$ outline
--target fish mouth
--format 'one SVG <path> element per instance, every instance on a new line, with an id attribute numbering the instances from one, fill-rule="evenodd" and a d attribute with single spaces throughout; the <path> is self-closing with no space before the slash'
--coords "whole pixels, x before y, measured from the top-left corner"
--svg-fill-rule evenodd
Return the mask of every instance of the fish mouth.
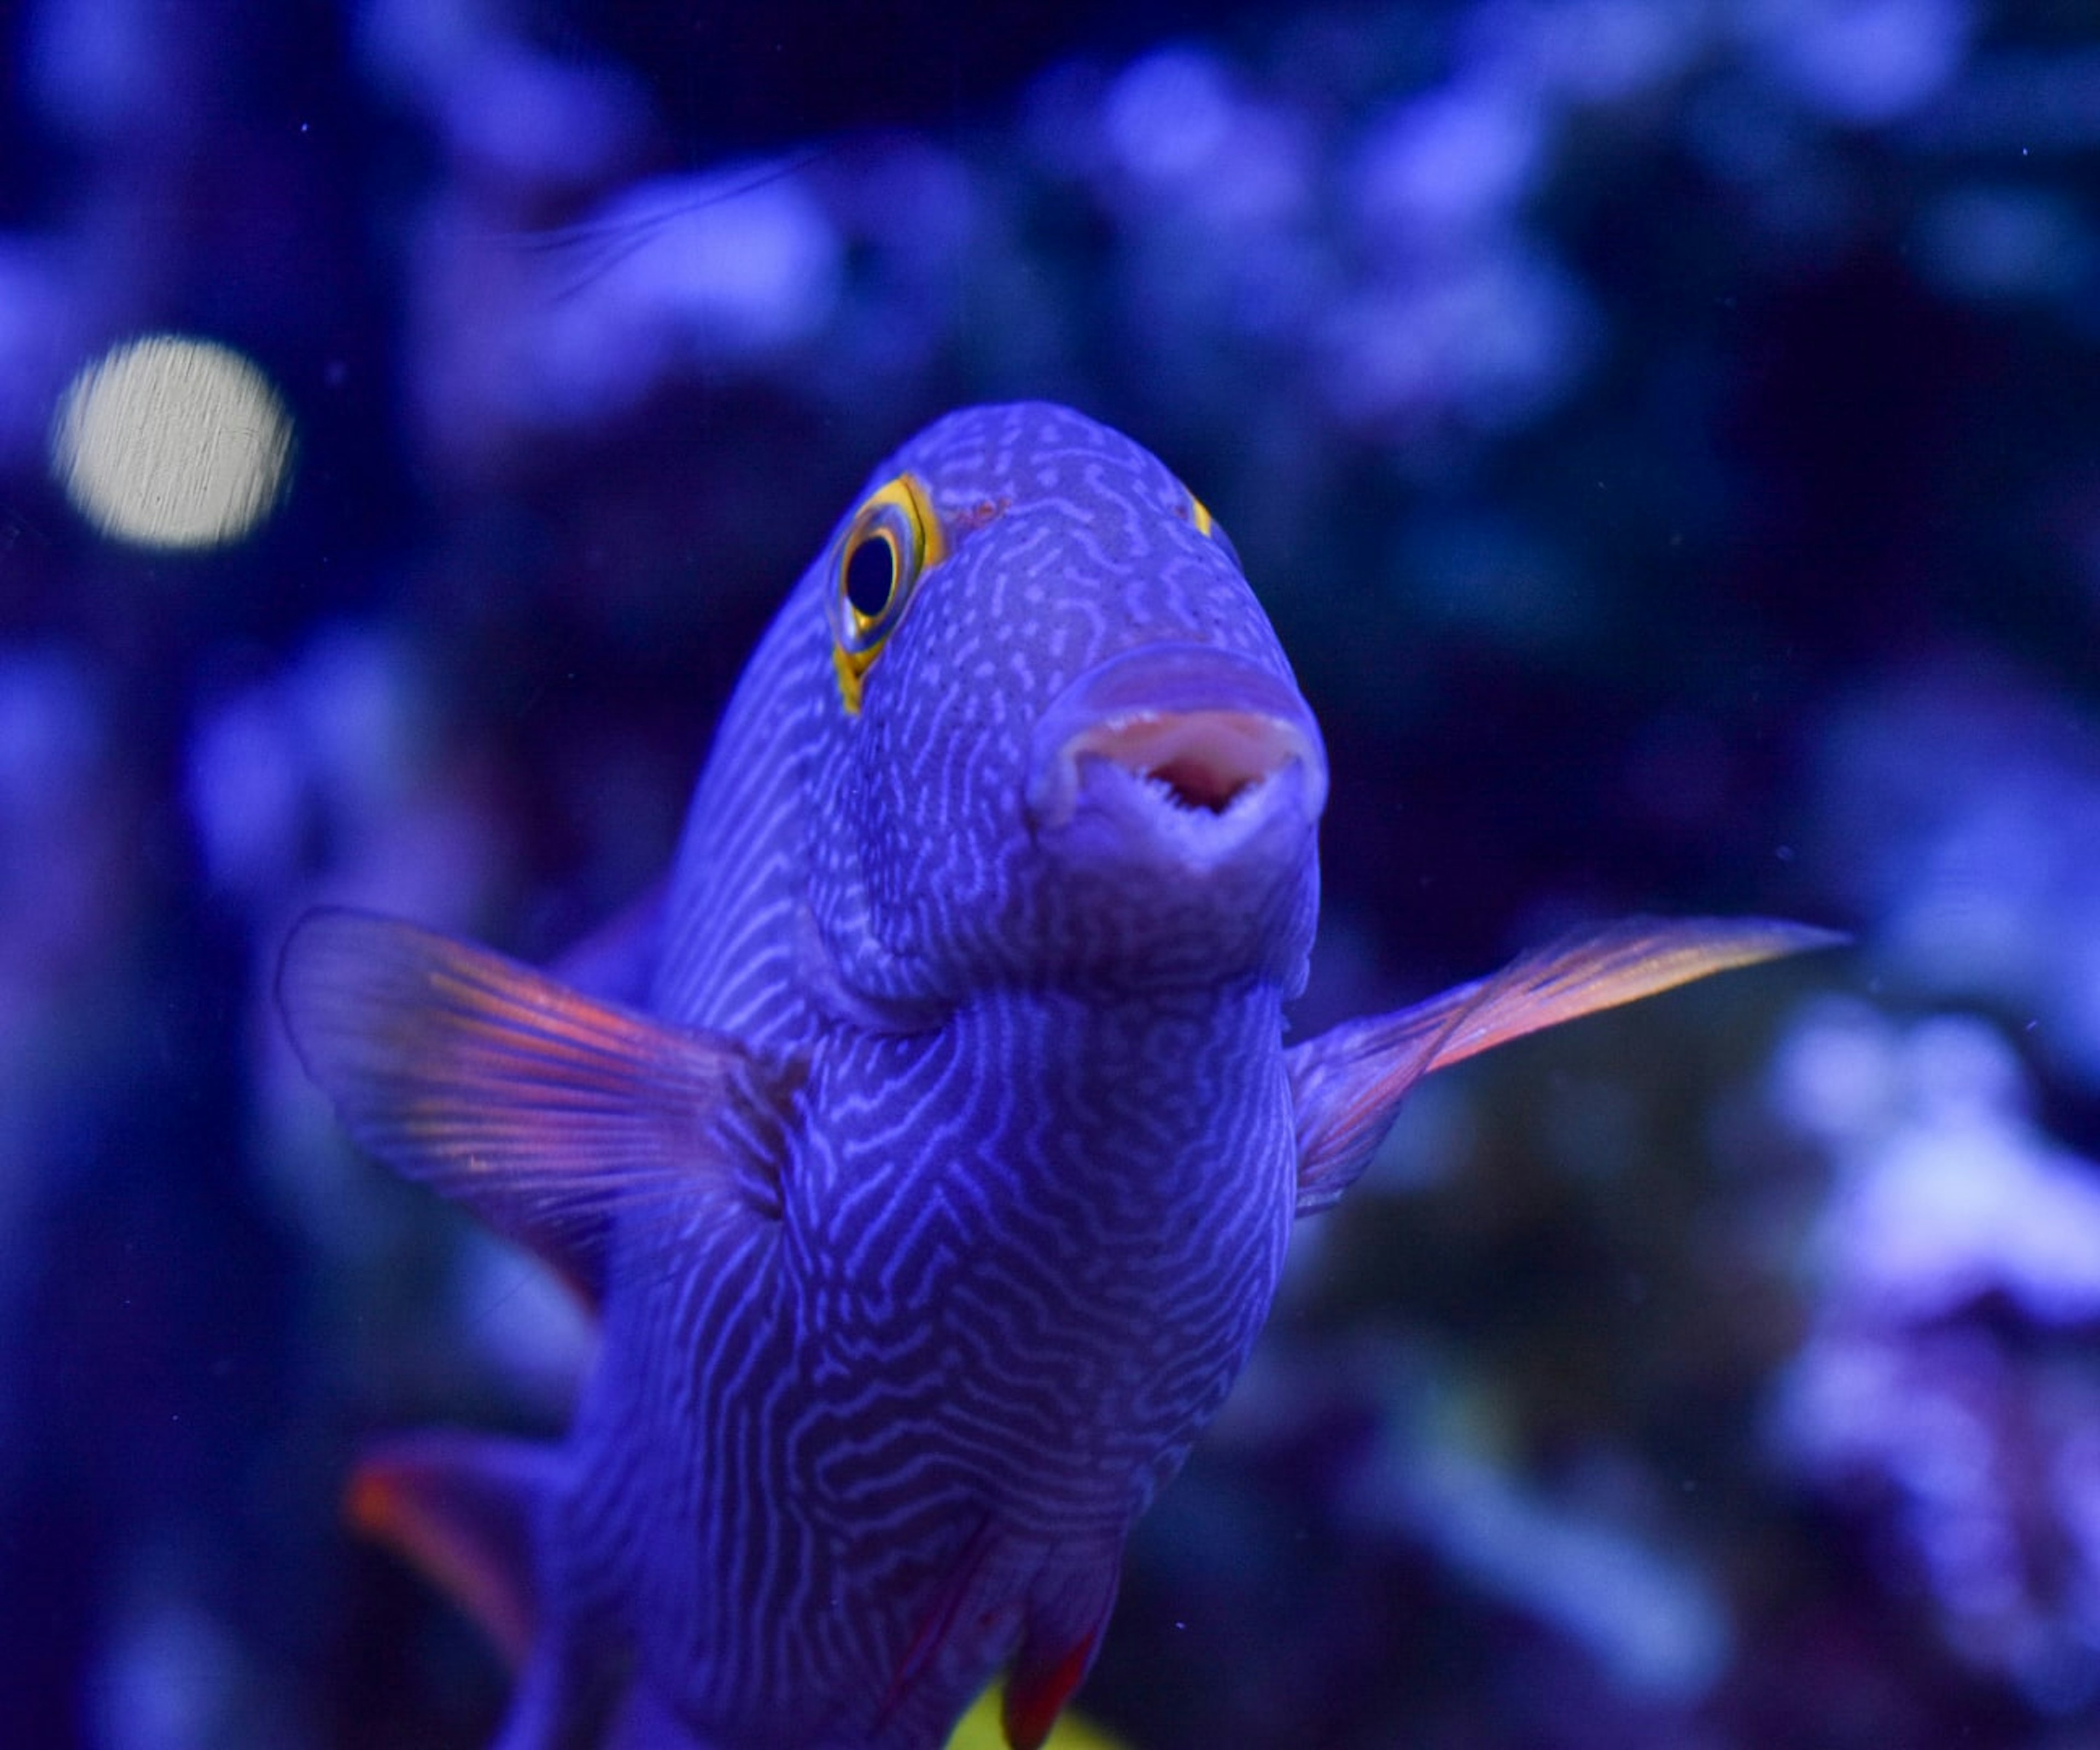
<path id="1" fill-rule="evenodd" d="M 1326 796 L 1326 766 L 1317 725 L 1290 680 L 1236 654 L 1194 644 L 1162 641 L 1125 651 L 1081 674 L 1052 704 L 1035 728 L 1025 804 L 1038 835 L 1061 833 L 1084 815 L 1101 815 L 1105 824 L 1212 862 L 1279 817 L 1306 826 L 1317 820 Z"/>

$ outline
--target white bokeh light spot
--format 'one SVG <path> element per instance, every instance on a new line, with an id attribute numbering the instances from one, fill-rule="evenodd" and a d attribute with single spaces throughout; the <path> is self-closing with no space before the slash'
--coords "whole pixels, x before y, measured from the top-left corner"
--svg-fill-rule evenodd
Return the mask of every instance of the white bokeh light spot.
<path id="1" fill-rule="evenodd" d="M 53 474 L 81 514 L 108 536 L 134 544 L 164 550 L 221 546 L 244 537 L 269 513 L 280 496 L 292 446 L 292 425 L 281 398 L 256 365 L 221 344 L 164 333 L 130 341 L 108 350 L 77 372 L 60 399 L 50 438 Z"/>

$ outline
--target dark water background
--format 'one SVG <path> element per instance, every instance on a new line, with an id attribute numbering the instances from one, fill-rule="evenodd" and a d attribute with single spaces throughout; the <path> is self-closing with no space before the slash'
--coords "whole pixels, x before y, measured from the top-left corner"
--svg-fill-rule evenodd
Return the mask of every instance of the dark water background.
<path id="1" fill-rule="evenodd" d="M 414 1579 L 338 1530 L 336 1492 L 362 1435 L 421 1421 L 554 1426 L 581 1337 L 554 1289 L 346 1148 L 290 1063 L 265 997 L 276 941 L 303 905 L 351 898 L 540 956 L 644 886 L 665 859 L 712 721 L 759 627 L 882 454 L 950 405 L 1024 395 L 1067 399 L 1156 448 L 1229 527 L 1321 713 L 1336 775 L 1323 844 L 1329 906 L 1305 1027 L 1471 976 L 1574 919 L 1640 910 L 1790 914 L 1856 930 L 1853 954 L 1736 977 L 1520 1048 L 1427 1087 L 1352 1203 L 1310 1228 L 1270 1334 L 1230 1409 L 1134 1542 L 1122 1608 L 1083 1706 L 1136 1747 L 2100 1745 L 2100 27 L 2085 7 L 1946 0 L 1489 0 L 1436 7 L 592 5 L 573 0 L 16 0 L 0 16 L 0 1735 L 29 1746 L 470 1744 L 496 1717 L 501 1677 L 470 1630 Z M 292 483 L 258 534 L 219 550 L 157 554 L 99 536 L 54 481 L 46 439 L 65 384 L 110 345 L 170 329 L 237 348 L 276 382 L 296 429 Z"/>

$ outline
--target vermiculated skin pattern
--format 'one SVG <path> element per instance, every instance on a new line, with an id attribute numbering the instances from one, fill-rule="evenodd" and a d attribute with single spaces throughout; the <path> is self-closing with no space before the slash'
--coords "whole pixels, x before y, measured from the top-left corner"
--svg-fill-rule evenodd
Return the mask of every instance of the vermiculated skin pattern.
<path id="1" fill-rule="evenodd" d="M 696 1725 L 769 1715 L 783 1744 L 869 1727 L 821 1711 L 842 1673 L 878 1703 L 966 1558 L 985 1564 L 974 1585 L 1074 1563 L 1105 1607 L 1126 1531 L 1224 1398 L 1267 1313 L 1290 1218 L 1295 1159 L 1277 979 L 1133 989 L 1110 998 L 1042 987 L 1038 968 L 1141 960 L 1156 895 L 1134 877 L 1082 913 L 1053 902 L 1022 809 L 1032 724 L 1074 676 L 1132 646 L 1167 637 L 1228 649 L 1289 675 L 1280 647 L 1229 557 L 1185 519 L 1186 490 L 1136 446 L 1063 410 L 1028 407 L 944 421 L 885 469 L 926 478 L 945 518 L 978 520 L 926 583 L 854 719 L 838 708 L 820 562 L 764 642 L 721 729 L 673 881 L 697 901 L 675 912 L 651 1005 L 660 1013 L 810 1060 L 805 1124 L 791 1147 L 779 1239 L 673 1297 L 608 1288 L 603 1367 L 578 1418 L 578 1449 L 621 1443 L 699 1487 L 678 1528 L 717 1585 L 676 1589 L 630 1628 Z M 647 1517 L 664 1490 L 610 1480 L 578 1483 L 577 1559 L 637 1597 L 664 1526 Z M 840 1025 L 798 970 L 821 932 L 845 982 L 889 1003 L 942 1014 L 939 1029 L 889 1036 Z M 983 1680 L 984 1653 L 955 1649 L 964 1693 L 891 1729 L 898 1743 L 936 1741 Z M 1301 965 L 1311 937 L 1311 822 L 1285 884 L 1303 922 L 1269 958 Z M 1016 1624 L 970 1595 L 998 1657 Z M 783 1629 L 754 1640 L 753 1613 Z"/>

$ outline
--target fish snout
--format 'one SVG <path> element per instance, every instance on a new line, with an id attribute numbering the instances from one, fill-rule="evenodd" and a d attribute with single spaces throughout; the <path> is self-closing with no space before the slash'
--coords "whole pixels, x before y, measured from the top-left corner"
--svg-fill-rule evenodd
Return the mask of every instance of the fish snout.
<path id="1" fill-rule="evenodd" d="M 1083 672 L 1052 702 L 1034 730 L 1024 805 L 1039 840 L 1071 835 L 1084 824 L 1096 824 L 1126 845 L 1166 852 L 1171 862 L 1213 866 L 1258 837 L 1313 826 L 1324 804 L 1328 777 L 1323 746 L 1313 716 L 1289 678 L 1234 653 L 1190 643 L 1158 641 L 1125 651 Z"/>

